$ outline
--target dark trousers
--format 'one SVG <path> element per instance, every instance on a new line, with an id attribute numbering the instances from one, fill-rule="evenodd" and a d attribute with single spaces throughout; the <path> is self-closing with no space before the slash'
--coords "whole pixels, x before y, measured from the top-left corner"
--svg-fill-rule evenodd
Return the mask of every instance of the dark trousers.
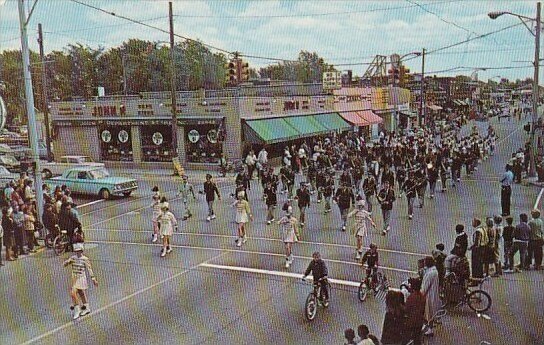
<path id="1" fill-rule="evenodd" d="M 253 163 L 252 165 L 248 165 L 248 175 L 251 180 L 253 178 L 253 174 L 255 169 L 255 165 Z"/>
<path id="2" fill-rule="evenodd" d="M 527 254 L 528 242 L 514 241 L 510 253 L 510 264 L 513 269 L 514 265 L 514 257 L 515 255 L 519 250 L 520 254 L 520 266 L 525 269 L 525 266 Z"/>
<path id="3" fill-rule="evenodd" d="M 505 241 L 504 244 L 504 265 L 506 269 L 513 269 L 513 264 L 514 263 L 510 262 L 510 255 L 512 248 L 513 243 L 510 241 Z"/>
<path id="4" fill-rule="evenodd" d="M 543 252 L 542 245 L 543 245 L 541 241 L 535 240 L 530 240 L 528 244 L 528 249 L 526 262 L 524 266 L 529 267 L 531 264 L 534 257 L 535 264 L 535 267 L 540 267 L 542 264 Z"/>
<path id="5" fill-rule="evenodd" d="M 503 216 L 508 215 L 510 215 L 511 199 L 511 195 L 512 191 L 510 186 L 502 186 L 501 189 L 501 200 L 502 214 Z"/>
<path id="6" fill-rule="evenodd" d="M 472 277 L 477 278 L 483 278 L 483 256 L 485 248 L 486 247 L 474 247 L 472 250 L 471 260 L 472 272 Z"/>
<path id="7" fill-rule="evenodd" d="M 1 253 L 3 242 L 3 237 L 0 237 L 0 264 L 2 264 L 2 257 Z M 6 259 L 10 258 L 9 257 L 8 250 L 6 247 Z"/>
<path id="8" fill-rule="evenodd" d="M 419 327 L 413 327 L 408 329 L 408 334 L 413 342 L 412 344 L 415 345 L 421 345 L 422 343 L 422 326 Z"/>
<path id="9" fill-rule="evenodd" d="M 35 241 L 34 231 L 26 231 L 25 229 L 26 241 L 27 247 L 29 251 L 33 251 L 34 249 L 34 239 Z"/>
<path id="10" fill-rule="evenodd" d="M 16 230 L 15 233 L 15 240 L 14 251 L 15 255 L 24 254 L 24 232 L 21 228 L 21 230 Z"/>

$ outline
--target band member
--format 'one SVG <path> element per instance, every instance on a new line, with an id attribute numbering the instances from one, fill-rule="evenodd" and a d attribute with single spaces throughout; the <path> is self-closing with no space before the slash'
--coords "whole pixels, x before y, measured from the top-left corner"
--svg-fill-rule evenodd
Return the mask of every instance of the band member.
<path id="1" fill-rule="evenodd" d="M 368 206 L 368 211 L 372 213 L 372 197 L 377 194 L 377 184 L 374 175 L 370 174 L 366 177 L 366 178 L 363 183 L 363 192 L 365 196 L 366 202 Z"/>
<path id="2" fill-rule="evenodd" d="M 407 199 L 408 207 L 408 218 L 411 219 L 413 218 L 413 206 L 414 200 L 416 196 L 416 191 L 417 187 L 414 175 L 414 172 L 409 172 L 408 177 L 404 182 L 401 188 L 402 190 L 405 194 Z"/>
<path id="3" fill-rule="evenodd" d="M 388 181 L 386 181 L 382 188 L 377 195 L 377 199 L 381 206 L 384 224 L 382 234 L 385 236 L 390 229 L 390 219 L 391 213 L 393 206 L 393 204 L 396 199 L 394 191 Z"/>

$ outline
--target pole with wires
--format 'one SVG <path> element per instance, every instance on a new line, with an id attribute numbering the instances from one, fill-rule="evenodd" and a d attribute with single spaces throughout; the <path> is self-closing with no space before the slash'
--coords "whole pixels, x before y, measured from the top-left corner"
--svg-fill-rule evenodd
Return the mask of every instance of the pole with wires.
<path id="1" fill-rule="evenodd" d="M 41 65 L 42 83 L 43 110 L 44 114 L 45 134 L 45 140 L 47 155 L 47 160 L 52 161 L 51 143 L 51 139 L 49 117 L 49 109 L 47 88 L 47 84 L 45 60 L 43 40 L 42 24 L 40 22 L 38 25 L 38 39 Z"/>
<path id="2" fill-rule="evenodd" d="M 172 140 L 171 138 L 172 146 L 172 157 L 177 159 L 178 155 L 177 150 L 178 150 L 177 133 L 177 112 L 176 89 L 176 83 L 175 60 L 175 55 L 174 50 L 175 48 L 174 35 L 173 12 L 172 3 L 170 0 L 169 5 L 169 24 L 170 44 L 171 66 L 170 74 L 171 86 L 171 101 L 172 105 L 171 109 L 172 113 L 172 121 L 171 125 L 172 129 Z"/>

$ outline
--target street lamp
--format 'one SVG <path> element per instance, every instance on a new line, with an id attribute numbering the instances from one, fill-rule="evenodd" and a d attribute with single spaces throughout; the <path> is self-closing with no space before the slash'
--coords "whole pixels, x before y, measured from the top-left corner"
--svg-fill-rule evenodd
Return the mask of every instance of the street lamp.
<path id="1" fill-rule="evenodd" d="M 524 25 L 535 38 L 534 68 L 533 89 L 533 106 L 532 123 L 530 135 L 530 145 L 529 156 L 530 160 L 529 165 L 529 177 L 536 177 L 535 151 L 536 147 L 535 143 L 535 127 L 538 121 L 538 111 L 539 89 L 538 83 L 539 81 L 539 65 L 540 57 L 539 59 L 540 42 L 541 20 L 541 3 L 537 2 L 536 18 L 533 18 L 505 11 L 497 11 L 488 13 L 489 17 L 494 20 L 503 15 L 511 15 L 516 17 L 521 20 Z M 525 20 L 536 22 L 536 27 L 534 31 L 526 24 Z"/>

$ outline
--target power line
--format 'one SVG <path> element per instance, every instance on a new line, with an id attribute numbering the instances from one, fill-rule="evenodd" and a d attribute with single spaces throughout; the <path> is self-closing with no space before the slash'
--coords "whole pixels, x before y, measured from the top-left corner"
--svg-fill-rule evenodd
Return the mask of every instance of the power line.
<path id="1" fill-rule="evenodd" d="M 419 6 L 431 6 L 450 3 L 460 2 L 464 0 L 450 0 L 448 1 L 438 1 L 423 5 L 409 5 L 399 6 L 353 11 L 330 12 L 320 13 L 295 14 L 275 15 L 218 15 L 220 16 L 212 15 L 175 15 L 175 17 L 186 18 L 196 18 L 239 19 L 251 19 L 274 18 L 290 18 L 313 17 L 335 16 L 340 15 L 350 15 L 354 14 L 378 12 L 389 11 L 401 9 L 411 8 Z"/>
<path id="2" fill-rule="evenodd" d="M 169 34 L 169 31 L 131 18 L 111 12 L 96 6 L 92 5 L 76 0 L 69 0 L 73 2 L 81 5 L 110 15 L 115 17 L 129 21 L 133 23 L 137 24 Z M 176 37 L 184 39 L 184 40 L 194 42 L 215 50 L 220 51 L 229 55 L 233 53 L 224 49 L 216 47 L 212 45 L 204 43 L 200 41 L 187 37 L 178 34 L 174 34 Z"/>
<path id="3" fill-rule="evenodd" d="M 58 30 L 50 32 L 48 33 L 55 33 L 74 32 L 91 31 L 91 30 L 107 28 L 116 27 L 135 24 L 136 23 L 122 23 L 120 24 L 115 24 L 99 26 L 89 27 L 78 29 L 74 29 Z M 140 19 L 139 21 L 143 22 L 147 22 L 168 18 L 168 16 L 160 16 L 162 17 L 157 17 L 145 19 Z"/>

